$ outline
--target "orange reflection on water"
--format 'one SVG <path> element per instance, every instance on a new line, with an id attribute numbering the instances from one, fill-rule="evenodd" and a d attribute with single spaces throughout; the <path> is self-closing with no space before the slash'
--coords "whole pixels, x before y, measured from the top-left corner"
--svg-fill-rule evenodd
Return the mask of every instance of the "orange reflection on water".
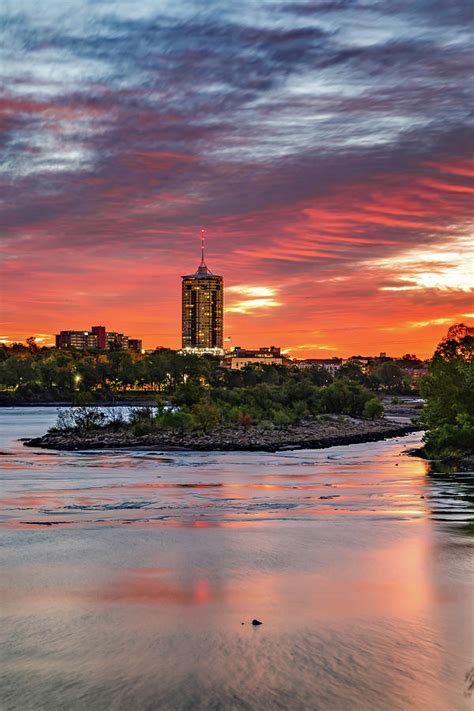
<path id="1" fill-rule="evenodd" d="M 98 590 L 90 591 L 85 595 L 86 599 L 109 602 L 185 605 L 198 605 L 216 601 L 223 600 L 224 594 L 222 588 L 216 585 L 211 588 L 208 581 L 204 578 L 180 580 L 174 579 L 167 575 L 162 568 L 152 569 L 148 568 L 144 571 L 140 569 L 129 570 L 126 576 L 121 576 Z"/>
<path id="2" fill-rule="evenodd" d="M 331 617 L 346 618 L 383 616 L 407 619 L 433 607 L 439 593 L 433 590 L 430 573 L 433 560 L 433 552 L 430 539 L 418 533 L 411 538 L 372 550 L 340 551 L 339 557 L 311 572 L 297 570 L 247 571 L 237 569 L 223 578 L 212 573 L 194 572 L 192 566 L 182 569 L 182 576 L 176 577 L 176 571 L 165 568 L 130 569 L 110 579 L 99 589 L 89 591 L 85 597 L 89 601 L 118 602 L 125 604 L 184 605 L 224 604 L 236 613 L 246 609 L 259 610 L 268 622 L 287 625 L 289 608 L 293 624 L 305 624 L 309 618 Z"/>

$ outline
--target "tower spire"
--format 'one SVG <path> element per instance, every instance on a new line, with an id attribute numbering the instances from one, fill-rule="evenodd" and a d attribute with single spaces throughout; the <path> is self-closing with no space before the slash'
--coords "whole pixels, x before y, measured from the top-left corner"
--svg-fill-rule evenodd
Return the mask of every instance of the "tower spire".
<path id="1" fill-rule="evenodd" d="M 201 262 L 200 266 L 202 267 L 206 267 L 204 255 L 205 235 L 205 233 L 204 228 L 201 228 Z"/>

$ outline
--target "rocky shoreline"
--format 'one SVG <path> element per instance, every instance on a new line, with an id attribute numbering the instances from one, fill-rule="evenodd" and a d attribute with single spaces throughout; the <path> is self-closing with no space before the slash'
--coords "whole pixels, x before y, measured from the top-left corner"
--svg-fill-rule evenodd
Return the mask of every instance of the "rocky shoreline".
<path id="1" fill-rule="evenodd" d="M 25 446 L 62 450 L 78 450 L 132 448 L 156 448 L 167 451 L 179 449 L 201 451 L 271 451 L 301 449 L 316 449 L 334 446 L 377 441 L 392 437 L 402 436 L 419 430 L 419 426 L 409 423 L 398 423 L 384 419 L 370 421 L 344 416 L 325 416 L 293 425 L 277 426 L 266 431 L 254 425 L 246 429 L 239 427 L 222 427 L 209 434 L 188 433 L 184 434 L 175 434 L 158 430 L 144 435 L 135 435 L 131 429 L 123 429 L 116 431 L 109 429 L 102 429 L 84 433 L 70 431 L 54 432 L 24 442 Z"/>

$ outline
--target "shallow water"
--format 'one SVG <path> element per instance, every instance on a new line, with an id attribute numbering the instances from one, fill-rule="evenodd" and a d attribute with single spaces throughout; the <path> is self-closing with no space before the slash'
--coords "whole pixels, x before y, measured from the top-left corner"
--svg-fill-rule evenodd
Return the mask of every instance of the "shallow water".
<path id="1" fill-rule="evenodd" d="M 392 709 L 467 709 L 472 706 L 464 676 L 473 665 L 472 542 L 466 526 L 472 516 L 472 485 L 468 477 L 456 482 L 427 478 L 424 462 L 401 453 L 419 442 L 418 434 L 379 443 L 280 453 L 212 453 L 120 451 L 58 453 L 24 448 L 17 438 L 42 434 L 56 419 L 52 408 L 10 408 L 0 411 L 2 467 L 0 502 L 2 649 L 0 708 L 5 709 Z M 258 628 L 249 624 L 254 617 L 264 622 Z"/>

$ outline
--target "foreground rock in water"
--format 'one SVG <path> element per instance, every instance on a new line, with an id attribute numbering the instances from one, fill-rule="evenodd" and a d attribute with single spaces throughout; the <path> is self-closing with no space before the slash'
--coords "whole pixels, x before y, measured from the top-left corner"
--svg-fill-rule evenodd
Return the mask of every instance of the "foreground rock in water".
<path id="1" fill-rule="evenodd" d="M 241 427 L 222 427 L 209 434 L 174 434 L 158 430 L 145 435 L 135 435 L 132 430 L 126 428 L 115 432 L 109 429 L 96 430 L 88 433 L 66 432 L 49 433 L 41 437 L 25 441 L 25 446 L 65 450 L 75 450 L 117 448 L 159 448 L 163 450 L 182 449 L 209 451 L 275 451 L 285 449 L 311 449 L 348 444 L 374 441 L 407 434 L 420 428 L 411 424 L 399 424 L 383 419 L 375 421 L 370 421 L 341 416 L 325 416 L 293 425 L 277 426 L 269 430 L 263 430 L 256 426 L 252 426 L 245 430 Z"/>

